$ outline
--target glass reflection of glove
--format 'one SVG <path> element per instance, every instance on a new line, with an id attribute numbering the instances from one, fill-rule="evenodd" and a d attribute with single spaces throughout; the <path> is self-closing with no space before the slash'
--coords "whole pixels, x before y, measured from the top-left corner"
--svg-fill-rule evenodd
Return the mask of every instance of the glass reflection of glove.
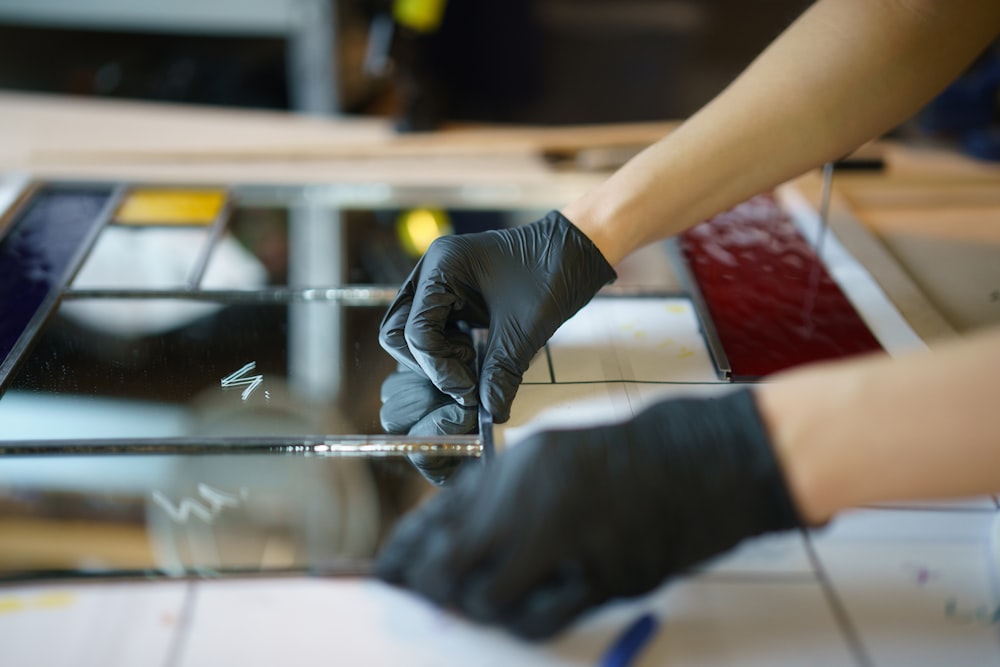
<path id="1" fill-rule="evenodd" d="M 439 391 L 423 374 L 403 368 L 385 378 L 381 388 L 381 400 L 380 421 L 386 433 L 418 436 L 459 435 L 475 432 L 478 426 L 477 409 L 464 407 L 458 404 L 449 396 Z M 442 485 L 455 475 L 464 464 L 474 462 L 473 458 L 421 454 L 417 453 L 408 455 L 415 467 L 433 484 Z"/>
<path id="2" fill-rule="evenodd" d="M 586 609 L 610 599 L 647 593 L 667 578 L 754 535 L 796 527 L 797 515 L 750 391 L 744 389 L 716 400 L 692 399 L 660 402 L 626 423 L 573 431 L 554 431 L 536 435 L 497 458 L 492 466 L 474 469 L 400 522 L 376 561 L 376 574 L 388 582 L 414 589 L 442 606 L 453 608 L 480 622 L 498 624 L 525 638 L 543 638 L 555 634 Z"/>
<path id="3" fill-rule="evenodd" d="M 532 358 L 558 327 L 590 300 L 599 289 L 617 276 L 593 243 L 557 211 L 552 211 L 539 221 L 513 229 L 443 237 L 433 243 L 407 279 L 381 324 L 380 343 L 397 361 L 428 376 L 435 386 L 465 406 L 477 405 L 480 399 L 498 423 L 508 419 L 511 401 Z M 472 327 L 490 328 L 478 391 L 474 368 L 475 354 L 470 335 L 457 325 L 461 321 Z"/>

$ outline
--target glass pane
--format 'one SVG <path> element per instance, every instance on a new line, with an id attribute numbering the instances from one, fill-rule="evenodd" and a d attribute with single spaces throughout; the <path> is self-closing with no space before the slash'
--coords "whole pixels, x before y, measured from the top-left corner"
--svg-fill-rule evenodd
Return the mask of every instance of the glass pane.
<path id="1" fill-rule="evenodd" d="M 27 346 L 37 327 L 49 314 L 66 282 L 76 268 L 83 252 L 103 223 L 108 203 L 113 199 L 113 192 L 109 187 L 46 187 L 39 190 L 9 221 L 5 221 L 0 238 L 0 387 L 3 385 L 14 356 L 19 355 L 23 346 Z"/>
<path id="2" fill-rule="evenodd" d="M 230 218 L 227 230 L 213 249 L 201 286 L 206 289 L 249 288 L 271 285 L 284 285 L 288 284 L 289 254 L 288 216 L 286 210 L 279 208 L 265 208 L 245 207 L 234 210 Z"/>
<path id="3" fill-rule="evenodd" d="M 194 227 L 148 227 L 108 225 L 103 230 L 72 284 L 73 289 L 95 289 L 106 288 L 129 289 L 159 289 L 183 287 L 187 285 L 203 247 L 209 237 L 209 229 Z"/>
<path id="4" fill-rule="evenodd" d="M 0 457 L 0 534 L 5 548 L 0 549 L 0 580 L 50 576 L 87 575 L 92 576 L 139 575 L 198 576 L 284 571 L 304 571 L 331 574 L 356 574 L 369 571 L 371 558 L 393 524 L 407 510 L 435 491 L 404 457 L 194 456 L 132 456 Z M 465 465 L 478 465 L 478 459 L 465 458 Z"/>
<path id="5" fill-rule="evenodd" d="M 286 205 L 242 205 L 234 209 L 227 231 L 213 250 L 201 286 L 205 289 L 249 289 L 262 287 L 291 285 L 310 287 L 346 284 L 373 284 L 398 286 L 407 276 L 431 240 L 441 234 L 464 233 L 509 227 L 533 221 L 546 212 L 539 210 L 477 210 L 447 209 L 437 206 L 420 206 L 409 208 L 338 209 L 331 205 L 291 203 Z"/>
<path id="6" fill-rule="evenodd" d="M 1 442 L 13 440 L 118 438 L 178 438 L 198 436 L 224 438 L 326 434 L 384 434 L 379 419 L 381 382 L 395 369 L 395 362 L 378 346 L 377 331 L 385 307 L 346 306 L 331 301 L 307 302 L 280 299 L 269 301 L 267 293 L 260 293 L 260 302 L 234 302 L 171 298 L 114 299 L 86 298 L 66 300 L 46 327 L 0 402 Z"/>

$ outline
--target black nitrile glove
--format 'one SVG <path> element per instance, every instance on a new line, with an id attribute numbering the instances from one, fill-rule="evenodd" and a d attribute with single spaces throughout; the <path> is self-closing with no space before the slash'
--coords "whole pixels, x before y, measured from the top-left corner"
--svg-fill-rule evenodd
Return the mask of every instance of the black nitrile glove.
<path id="1" fill-rule="evenodd" d="M 511 401 L 532 358 L 563 322 L 585 305 L 599 289 L 617 276 L 593 243 L 556 210 L 537 222 L 517 228 L 437 238 L 415 267 L 382 321 L 379 342 L 397 361 L 428 376 L 435 385 L 464 406 L 474 406 L 481 400 L 498 423 L 508 419 Z M 470 336 L 458 322 L 490 330 L 479 383 L 474 373 L 475 353 Z"/>
<path id="2" fill-rule="evenodd" d="M 480 622 L 498 624 L 525 638 L 545 638 L 558 632 L 583 611 L 612 598 L 640 595 L 702 560 L 727 550 L 747 537 L 798 526 L 797 514 L 750 391 L 744 389 L 718 399 L 673 400 L 654 405 L 629 422 L 589 429 L 540 433 L 503 454 L 491 466 L 475 468 L 400 522 L 376 561 L 376 574 L 388 582 L 411 588 L 441 605 L 459 611 Z"/>
<path id="3" fill-rule="evenodd" d="M 464 407 L 458 404 L 449 396 L 441 392 L 421 373 L 417 373 L 406 368 L 402 368 L 387 377 L 382 385 L 380 419 L 383 429 L 389 434 L 406 434 L 416 436 L 459 435 L 475 432 L 478 426 L 477 409 Z M 423 476 L 435 485 L 444 485 L 460 470 L 476 460 L 473 458 L 421 454 L 408 454 L 409 459 Z"/>

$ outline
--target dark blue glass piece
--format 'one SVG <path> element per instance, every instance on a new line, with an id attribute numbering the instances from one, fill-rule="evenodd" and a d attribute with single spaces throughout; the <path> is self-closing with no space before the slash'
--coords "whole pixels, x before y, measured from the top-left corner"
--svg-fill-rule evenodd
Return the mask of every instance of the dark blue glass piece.
<path id="1" fill-rule="evenodd" d="M 103 212 L 113 193 L 112 188 L 79 186 L 56 187 L 45 187 L 35 193 L 20 212 L 0 245 L 0 361 L 0 390 L 17 361 L 16 347 L 27 342 L 33 330 L 46 318 L 57 302 L 60 291 L 76 270 L 104 220 Z"/>

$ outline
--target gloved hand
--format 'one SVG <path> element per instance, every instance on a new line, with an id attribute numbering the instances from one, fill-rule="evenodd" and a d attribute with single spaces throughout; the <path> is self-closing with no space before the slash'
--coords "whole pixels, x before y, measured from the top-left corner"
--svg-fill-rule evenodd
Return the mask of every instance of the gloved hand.
<path id="1" fill-rule="evenodd" d="M 556 210 L 538 221 L 519 228 L 443 237 L 433 243 L 409 276 L 381 323 L 379 342 L 397 361 L 426 375 L 439 389 L 463 405 L 472 406 L 482 401 L 496 422 L 507 421 L 512 400 L 531 359 L 563 322 L 585 305 L 601 287 L 617 276 L 593 243 Z M 475 354 L 470 335 L 458 323 L 490 329 L 479 383 L 474 370 Z"/>
<path id="2" fill-rule="evenodd" d="M 544 638 L 559 632 L 581 612 L 612 598 L 642 594 L 700 561 L 727 550 L 746 537 L 798 526 L 797 514 L 750 390 L 743 389 L 721 398 L 665 401 L 649 408 L 627 423 L 573 431 L 553 431 L 536 435 L 499 456 L 491 466 L 476 468 L 401 520 L 376 561 L 376 575 L 391 583 L 411 588 L 443 606 L 453 608 L 481 622 L 501 625 L 525 638 Z"/>
<path id="3" fill-rule="evenodd" d="M 475 432 L 478 427 L 477 408 L 466 408 L 458 404 L 449 396 L 441 392 L 421 373 L 417 373 L 404 367 L 389 375 L 382 384 L 380 418 L 383 429 L 389 434 L 406 434 L 416 436 L 457 435 Z M 442 485 L 449 481 L 459 470 L 477 461 L 471 457 L 433 455 L 416 453 L 407 456 L 423 476 L 435 485 Z"/>

